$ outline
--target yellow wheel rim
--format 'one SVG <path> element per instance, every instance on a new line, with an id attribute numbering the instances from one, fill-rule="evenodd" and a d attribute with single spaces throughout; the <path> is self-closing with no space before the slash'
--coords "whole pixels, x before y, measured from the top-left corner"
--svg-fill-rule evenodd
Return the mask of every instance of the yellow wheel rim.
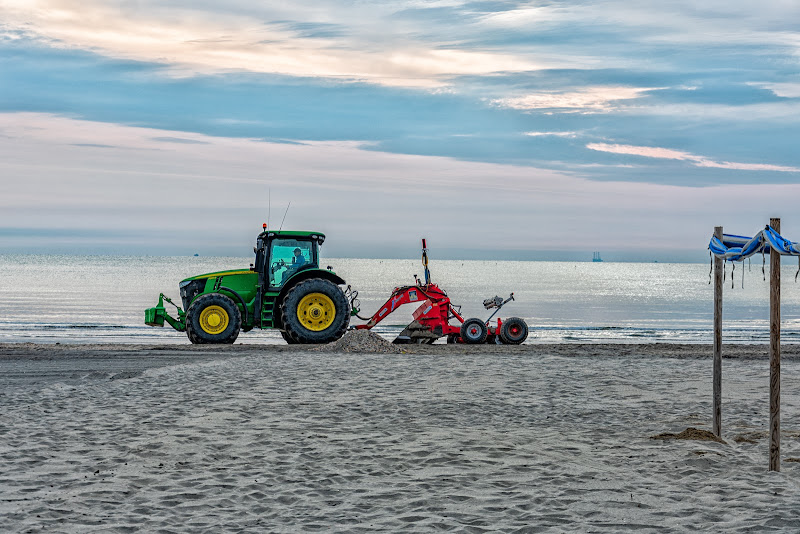
<path id="1" fill-rule="evenodd" d="M 225 309 L 216 305 L 211 305 L 202 310 L 199 317 L 199 322 L 203 331 L 209 334 L 214 335 L 224 332 L 229 323 L 229 316 Z"/>
<path id="2" fill-rule="evenodd" d="M 321 331 L 326 329 L 333 323 L 336 313 L 334 303 L 331 298 L 324 294 L 320 293 L 312 293 L 305 296 L 299 303 L 297 309 L 297 317 L 301 324 L 308 329 L 314 331 Z"/>

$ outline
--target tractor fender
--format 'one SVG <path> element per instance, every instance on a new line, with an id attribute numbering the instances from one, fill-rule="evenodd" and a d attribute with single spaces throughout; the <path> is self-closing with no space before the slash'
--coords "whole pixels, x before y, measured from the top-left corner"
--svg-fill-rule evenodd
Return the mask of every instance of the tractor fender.
<path id="1" fill-rule="evenodd" d="M 223 286 L 219 287 L 220 292 L 224 291 L 231 294 L 238 300 L 242 307 L 243 315 L 243 325 L 247 325 L 249 321 L 248 320 L 248 311 L 247 304 L 242 297 L 238 292 L 230 288 Z"/>
<path id="2" fill-rule="evenodd" d="M 278 296 L 275 301 L 273 312 L 273 320 L 276 328 L 282 328 L 283 324 L 280 310 L 280 306 L 289 290 L 300 282 L 310 279 L 318 278 L 327 280 L 337 285 L 345 285 L 346 281 L 334 273 L 330 271 L 322 269 L 309 269 L 301 271 L 290 278 L 282 288 Z"/>

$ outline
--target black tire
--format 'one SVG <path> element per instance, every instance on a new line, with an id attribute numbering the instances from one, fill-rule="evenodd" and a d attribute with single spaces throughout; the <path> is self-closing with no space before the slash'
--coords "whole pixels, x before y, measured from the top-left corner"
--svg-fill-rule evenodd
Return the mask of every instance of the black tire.
<path id="1" fill-rule="evenodd" d="M 299 342 L 291 337 L 288 333 L 284 331 L 280 331 L 282 337 L 287 343 L 288 344 L 298 344 Z"/>
<path id="2" fill-rule="evenodd" d="M 459 342 L 460 336 L 459 334 L 449 334 L 447 337 L 447 341 L 446 339 L 447 344 L 455 344 Z"/>
<path id="3" fill-rule="evenodd" d="M 194 344 L 232 344 L 237 338 L 242 324 L 241 313 L 233 300 L 226 296 L 218 293 L 210 293 L 198 297 L 189 307 L 187 311 L 186 330 L 189 340 Z M 219 326 L 213 323 L 221 318 L 225 327 L 218 332 L 213 331 Z M 212 307 L 217 307 L 213 310 L 208 309 Z"/>
<path id="4" fill-rule="evenodd" d="M 187 323 L 187 328 L 186 330 L 187 336 L 191 343 L 194 344 L 203 344 L 207 342 L 194 334 L 191 328 L 189 328 Z"/>
<path id="5" fill-rule="evenodd" d="M 485 342 L 488 334 L 488 330 L 486 324 L 481 319 L 475 318 L 465 320 L 461 327 L 460 335 L 465 344 L 481 344 Z"/>
<path id="6" fill-rule="evenodd" d="M 503 343 L 517 345 L 523 343 L 528 336 L 529 332 L 529 329 L 525 321 L 517 317 L 512 317 L 503 322 L 500 332 L 500 338 Z"/>
<path id="7" fill-rule="evenodd" d="M 327 343 L 340 339 L 344 334 L 349 326 L 350 312 L 349 304 L 342 290 L 336 285 L 328 280 L 317 278 L 302 281 L 290 289 L 286 295 L 281 305 L 283 325 L 287 335 L 297 343 L 308 344 L 316 344 Z M 324 310 L 322 306 L 308 305 L 308 314 L 303 310 L 298 310 L 302 300 L 314 294 L 322 294 L 320 298 L 330 304 Z M 323 330 L 313 330 L 314 322 L 321 325 L 328 324 Z M 319 319 L 312 317 L 310 313 L 319 313 Z M 333 313 L 332 319 L 328 313 Z"/>

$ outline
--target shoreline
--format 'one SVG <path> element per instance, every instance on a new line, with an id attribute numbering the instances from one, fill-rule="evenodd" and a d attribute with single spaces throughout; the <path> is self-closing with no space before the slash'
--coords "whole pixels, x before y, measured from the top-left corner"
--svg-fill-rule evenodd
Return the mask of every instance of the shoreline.
<path id="1" fill-rule="evenodd" d="M 263 355 L 317 351 L 332 355 L 338 354 L 336 350 L 326 350 L 324 345 L 249 344 L 217 345 L 118 343 L 70 343 L 0 342 L 0 361 L 8 358 L 72 356 L 84 355 L 94 358 L 115 358 L 114 353 L 120 353 L 120 357 L 143 356 L 161 356 L 173 354 L 177 357 L 187 357 L 193 354 L 203 358 L 223 358 L 227 356 Z M 432 355 L 481 354 L 491 355 L 538 356 L 544 355 L 582 357 L 648 357 L 690 359 L 700 359 L 711 358 L 713 345 L 696 343 L 552 343 L 546 344 L 500 345 L 491 344 L 471 345 L 462 344 L 408 345 L 392 345 L 405 354 Z M 722 351 L 723 359 L 768 359 L 769 343 L 755 344 L 723 343 Z M 800 359 L 800 344 L 781 344 L 781 357 L 789 360 Z M 370 351 L 358 351 L 368 355 Z"/>

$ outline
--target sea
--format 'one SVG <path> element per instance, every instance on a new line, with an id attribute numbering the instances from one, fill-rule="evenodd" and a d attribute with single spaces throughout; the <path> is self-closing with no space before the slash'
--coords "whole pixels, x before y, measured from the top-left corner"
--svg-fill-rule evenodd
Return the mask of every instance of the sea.
<path id="1" fill-rule="evenodd" d="M 526 343 L 710 343 L 712 339 L 713 287 L 710 283 L 710 264 L 513 261 L 430 260 L 431 279 L 445 289 L 454 304 L 459 305 L 463 316 L 487 319 L 493 310 L 484 309 L 483 300 L 495 296 L 506 298 L 513 292 L 514 298 L 498 314 L 501 318 L 520 317 L 526 321 L 531 331 Z M 144 310 L 156 304 L 161 291 L 179 304 L 178 282 L 186 277 L 219 270 L 248 268 L 253 258 L 213 257 L 22 255 L 0 255 L 0 342 L 188 344 L 187 336 L 168 327 L 149 327 L 144 324 Z M 767 343 L 769 339 L 769 265 L 763 273 L 761 261 L 727 268 L 723 301 L 723 335 L 725 343 Z M 424 276 L 420 260 L 340 259 L 322 259 L 358 293 L 362 317 L 376 313 L 395 287 L 414 283 L 414 275 Z M 782 265 L 782 343 L 800 343 L 800 282 L 795 281 L 797 266 Z M 390 315 L 373 330 L 391 341 L 411 320 L 415 305 L 405 305 Z M 284 344 L 278 332 L 254 330 L 240 335 L 237 344 Z M 351 325 L 364 323 L 353 317 Z"/>

